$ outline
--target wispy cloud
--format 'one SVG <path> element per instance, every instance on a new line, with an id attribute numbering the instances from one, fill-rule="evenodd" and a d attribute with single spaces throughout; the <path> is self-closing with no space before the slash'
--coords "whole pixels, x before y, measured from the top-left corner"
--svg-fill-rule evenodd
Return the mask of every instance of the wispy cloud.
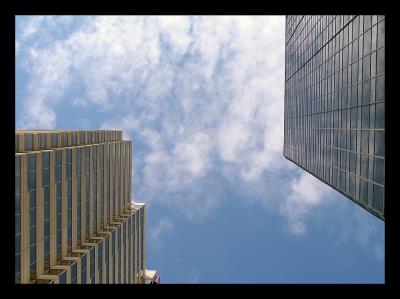
<path id="1" fill-rule="evenodd" d="M 292 180 L 291 185 L 291 192 L 284 203 L 281 207 L 281 214 L 285 216 L 288 221 L 288 229 L 295 234 L 302 234 L 306 231 L 305 219 L 314 206 L 320 205 L 323 200 L 330 200 L 328 195 L 332 195 L 334 191 L 324 184 L 320 182 L 313 176 L 304 171 L 303 171 L 300 176 Z"/>
<path id="2" fill-rule="evenodd" d="M 55 128 L 62 111 L 57 110 L 60 102 L 79 109 L 85 107 L 90 114 L 107 112 L 108 117 L 97 125 L 102 128 L 121 128 L 126 137 L 135 141 L 134 172 L 135 195 L 142 200 L 156 201 L 176 208 L 191 220 L 200 221 L 217 208 L 224 196 L 226 181 L 239 193 L 245 193 L 256 202 L 261 202 L 268 210 L 283 216 L 291 233 L 300 234 L 306 232 L 306 219 L 313 208 L 326 202 L 327 187 L 307 174 L 293 171 L 294 167 L 282 157 L 283 137 L 284 41 L 284 18 L 260 16 L 206 16 L 119 17 L 87 17 L 81 26 L 75 26 L 71 19 L 64 20 L 65 27 L 72 26 L 67 35 L 56 35 L 50 43 L 51 34 L 46 34 L 46 43 L 41 43 L 38 26 L 44 19 L 32 20 L 18 40 L 25 50 L 20 52 L 30 78 L 24 103 L 24 118 L 18 121 L 20 127 Z M 48 33 L 57 28 L 55 17 L 46 21 Z M 23 42 L 26 36 L 38 38 L 36 43 Z M 82 118 L 95 125 L 97 121 L 87 114 Z M 79 97 L 71 96 L 71 90 L 80 90 Z M 158 225 L 168 228 L 168 221 Z"/>
<path id="3" fill-rule="evenodd" d="M 154 247 L 152 248 L 158 249 L 164 246 L 164 244 L 162 240 L 162 236 L 169 233 L 173 230 L 174 226 L 173 222 L 170 220 L 166 218 L 162 218 L 153 226 L 149 228 L 150 241 L 149 246 Z"/>
<path id="4" fill-rule="evenodd" d="M 383 260 L 385 255 L 384 252 L 384 236 L 380 233 L 384 228 L 384 223 L 375 219 L 365 210 L 353 204 L 352 203 L 350 208 L 347 207 L 346 211 L 340 211 L 344 209 L 343 205 L 335 205 L 335 210 L 332 211 L 332 217 L 335 217 L 339 219 L 338 224 L 334 229 L 328 227 L 329 234 L 335 237 L 337 246 L 342 247 L 347 247 L 356 246 L 373 257 L 379 260 Z M 338 216 L 343 216 L 339 218 Z"/>

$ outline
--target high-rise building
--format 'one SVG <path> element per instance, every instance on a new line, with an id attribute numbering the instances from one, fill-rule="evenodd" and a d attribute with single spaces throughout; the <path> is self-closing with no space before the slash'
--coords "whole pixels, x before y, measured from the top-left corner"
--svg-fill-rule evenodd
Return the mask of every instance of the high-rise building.
<path id="1" fill-rule="evenodd" d="M 146 212 L 145 205 L 131 202 L 132 141 L 122 139 L 122 131 L 32 131 L 22 130 L 16 132 L 15 181 L 15 283 L 22 283 L 81 284 L 106 283 L 145 283 L 146 239 Z"/>
<path id="2" fill-rule="evenodd" d="M 293 162 L 383 220 L 385 219 L 385 106 L 385 15 L 349 15 L 327 16 L 314 15 L 310 16 L 286 16 L 285 51 L 284 141 L 284 156 Z"/>

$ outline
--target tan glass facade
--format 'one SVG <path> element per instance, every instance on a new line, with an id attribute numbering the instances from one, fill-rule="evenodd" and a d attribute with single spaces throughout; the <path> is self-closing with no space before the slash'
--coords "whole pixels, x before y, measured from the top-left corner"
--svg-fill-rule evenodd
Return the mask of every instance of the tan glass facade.
<path id="1" fill-rule="evenodd" d="M 15 180 L 15 283 L 87 284 L 112 283 L 120 284 L 145 283 L 144 273 L 146 257 L 146 212 L 145 205 L 131 202 L 132 141 L 122 139 L 122 131 L 30 131 L 16 131 Z"/>

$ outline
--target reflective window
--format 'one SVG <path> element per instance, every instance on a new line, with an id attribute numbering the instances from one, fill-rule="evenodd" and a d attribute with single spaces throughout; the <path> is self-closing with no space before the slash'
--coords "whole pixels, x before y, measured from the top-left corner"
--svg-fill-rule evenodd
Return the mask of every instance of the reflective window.
<path id="1" fill-rule="evenodd" d="M 40 148 L 43 149 L 46 147 L 46 135 L 44 134 L 40 134 Z"/>
<path id="2" fill-rule="evenodd" d="M 67 283 L 66 278 L 66 271 L 63 271 L 59 276 L 59 284 L 65 284 Z"/>
<path id="3" fill-rule="evenodd" d="M 86 255 L 83 255 L 81 258 L 81 282 L 82 284 L 86 284 L 87 283 L 86 280 L 86 263 L 87 265 Z"/>
<path id="4" fill-rule="evenodd" d="M 383 185 L 384 183 L 384 176 L 385 178 L 384 169 L 384 159 L 379 158 L 375 158 L 374 164 L 374 181 L 378 183 Z"/>
<path id="5" fill-rule="evenodd" d="M 76 284 L 77 282 L 77 265 L 75 262 L 71 267 L 71 284 Z"/>
<path id="6" fill-rule="evenodd" d="M 378 75 L 384 73 L 385 67 L 385 49 L 384 47 L 380 49 L 376 52 L 377 54 L 377 73 Z"/>
<path id="7" fill-rule="evenodd" d="M 29 151 L 33 149 L 33 135 L 31 134 L 24 134 L 25 142 L 25 151 Z"/>
<path id="8" fill-rule="evenodd" d="M 62 133 L 62 146 L 67 146 L 68 144 L 68 137 L 67 133 L 63 132 L 65 133 Z"/>
<path id="9" fill-rule="evenodd" d="M 58 137 L 57 139 L 57 133 L 52 133 L 51 136 L 52 147 L 56 147 L 58 142 L 57 141 Z"/>
<path id="10" fill-rule="evenodd" d="M 375 128 L 381 129 L 385 128 L 384 119 L 384 104 L 382 103 L 378 103 L 380 104 L 376 104 L 375 119 Z"/>
<path id="11" fill-rule="evenodd" d="M 384 131 L 377 130 L 376 132 L 375 130 L 375 155 L 380 156 L 385 156 L 384 148 L 385 149 Z"/>
<path id="12" fill-rule="evenodd" d="M 375 16 L 339 16 L 333 17 L 321 16 L 321 26 L 313 27 L 310 21 L 315 17 L 311 16 L 287 17 L 285 73 L 285 80 L 284 155 L 326 182 L 332 184 L 344 192 L 348 192 L 348 196 L 372 207 L 374 191 L 364 185 L 356 175 L 363 174 L 365 178 L 373 180 L 374 168 L 366 155 L 378 155 L 383 158 L 385 149 L 376 144 L 383 144 L 384 132 L 373 132 L 377 128 L 384 129 L 384 101 L 385 97 L 384 74 L 384 18 Z M 120 201 L 113 201 L 112 206 L 114 211 L 123 209 L 127 196 L 123 182 L 125 173 L 121 174 L 112 172 L 115 185 L 110 187 L 110 197 L 116 198 L 116 189 L 121 190 L 119 195 Z M 126 153 L 119 154 L 118 148 L 111 158 L 111 166 L 125 171 L 124 159 L 128 159 Z M 120 138 L 121 132 L 111 131 L 112 138 Z M 314 42 L 317 36 L 321 36 L 316 47 Z M 316 34 L 308 35 L 312 27 Z M 340 169 L 331 168 L 330 164 L 337 165 Z M 363 199 L 362 192 L 369 196 Z M 329 26 L 329 19 L 334 22 Z M 336 151 L 337 146 L 343 151 Z M 376 23 L 379 19 L 382 24 Z M 345 173 L 349 170 L 351 175 Z"/>
<path id="13" fill-rule="evenodd" d="M 377 185 L 373 185 L 373 208 L 379 211 L 383 212 L 383 200 L 384 192 L 383 187 L 381 187 Z"/>
<path id="14" fill-rule="evenodd" d="M 95 282 L 95 253 L 94 249 L 91 249 L 90 252 L 90 271 L 91 283 L 94 284 Z"/>
<path id="15" fill-rule="evenodd" d="M 20 156 L 15 156 L 15 282 L 19 284 L 21 277 L 21 211 L 20 206 L 21 208 L 20 183 Z"/>
<path id="16" fill-rule="evenodd" d="M 368 54 L 371 50 L 371 30 L 369 30 L 364 34 L 363 43 L 363 49 L 364 55 Z"/>
<path id="17" fill-rule="evenodd" d="M 364 80 L 370 78 L 370 58 L 371 56 L 367 55 L 369 56 L 364 57 L 363 60 L 363 75 L 362 79 Z"/>
<path id="18" fill-rule="evenodd" d="M 362 83 L 363 88 L 362 95 L 362 99 L 361 104 L 363 104 L 364 105 L 369 103 L 370 99 L 370 88 L 371 90 L 370 84 L 370 80 L 367 80 Z"/>
<path id="19" fill-rule="evenodd" d="M 385 21 L 382 21 L 378 23 L 378 41 L 377 45 L 378 47 L 384 45 L 385 41 Z"/>

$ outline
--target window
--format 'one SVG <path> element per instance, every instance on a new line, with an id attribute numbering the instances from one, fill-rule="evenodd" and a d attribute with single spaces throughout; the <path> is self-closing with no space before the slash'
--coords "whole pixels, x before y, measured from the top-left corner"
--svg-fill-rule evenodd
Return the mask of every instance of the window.
<path id="1" fill-rule="evenodd" d="M 19 142 L 19 138 L 20 140 L 19 134 L 15 134 L 15 151 L 18 152 L 20 151 Z"/>
<path id="2" fill-rule="evenodd" d="M 81 258 L 81 282 L 82 284 L 86 284 L 87 283 L 86 280 L 86 266 L 87 264 L 86 255 L 83 255 Z"/>
<path id="3" fill-rule="evenodd" d="M 364 106 L 360 109 L 362 109 L 362 128 L 369 128 L 369 106 Z"/>
<path id="4" fill-rule="evenodd" d="M 62 153 L 60 150 L 56 150 L 58 151 L 55 151 L 55 161 L 56 159 L 55 168 L 56 193 L 56 232 L 57 260 L 61 259 L 61 250 L 62 242 L 61 244 L 62 226 L 62 182 L 62 171 L 61 173 L 62 167 Z"/>
<path id="5" fill-rule="evenodd" d="M 369 135 L 367 130 L 363 130 L 361 133 L 361 151 L 362 153 L 366 153 L 367 155 L 368 151 L 368 135 Z"/>
<path id="6" fill-rule="evenodd" d="M 353 62 L 357 61 L 359 57 L 358 56 L 358 39 L 356 39 L 352 44 L 352 60 Z"/>
<path id="7" fill-rule="evenodd" d="M 59 276 L 59 284 L 66 284 L 66 271 L 63 271 Z"/>
<path id="8" fill-rule="evenodd" d="M 81 131 L 80 133 L 79 131 L 80 137 L 80 144 L 84 144 L 85 142 L 85 135 L 83 131 Z"/>
<path id="9" fill-rule="evenodd" d="M 383 185 L 384 183 L 384 179 L 385 175 L 384 170 L 384 159 L 380 158 L 375 158 L 374 161 L 374 181 L 378 183 Z"/>
<path id="10" fill-rule="evenodd" d="M 351 111 L 351 128 L 357 128 L 357 108 L 352 108 Z"/>
<path id="11" fill-rule="evenodd" d="M 93 247 L 90 251 L 90 271 L 91 283 L 94 284 L 95 282 L 95 251 Z"/>
<path id="12" fill-rule="evenodd" d="M 371 50 L 371 30 L 368 30 L 364 35 L 364 55 L 368 54 Z"/>
<path id="13" fill-rule="evenodd" d="M 77 266 L 76 261 L 73 265 L 72 263 L 71 270 L 71 284 L 76 284 L 77 282 Z"/>
<path id="14" fill-rule="evenodd" d="M 21 208 L 20 185 L 20 156 L 16 156 L 15 159 L 15 282 L 19 284 L 21 277 L 21 215 L 20 206 Z"/>
<path id="15" fill-rule="evenodd" d="M 384 138 L 385 139 L 384 131 L 378 130 L 376 131 L 375 132 L 375 155 L 380 156 L 384 156 L 385 154 L 384 150 L 385 148 Z"/>
<path id="16" fill-rule="evenodd" d="M 103 244 L 101 240 L 98 244 L 98 263 L 99 283 L 100 283 L 104 282 L 102 281 L 103 265 Z"/>
<path id="17" fill-rule="evenodd" d="M 362 79 L 364 80 L 370 78 L 370 60 L 371 56 L 367 55 L 369 56 L 364 57 L 363 60 L 363 64 L 362 68 L 363 70 L 363 74 Z"/>
<path id="18" fill-rule="evenodd" d="M 57 142 L 58 144 L 57 140 L 58 138 L 57 133 L 52 133 L 51 136 L 51 143 L 52 147 L 57 147 Z"/>
<path id="19" fill-rule="evenodd" d="M 352 151 L 356 151 L 356 143 L 357 139 L 356 138 L 356 132 L 357 131 L 353 130 L 351 132 L 351 137 L 350 150 Z"/>
<path id="20" fill-rule="evenodd" d="M 360 182 L 360 201 L 367 205 L 368 202 L 368 183 L 364 180 L 361 179 Z"/>
<path id="21" fill-rule="evenodd" d="M 377 42 L 378 47 L 384 45 L 385 41 L 385 21 L 382 21 L 378 23 L 378 44 Z"/>
<path id="22" fill-rule="evenodd" d="M 383 198 L 384 192 L 383 188 L 377 185 L 373 185 L 373 208 L 383 213 Z"/>
<path id="23" fill-rule="evenodd" d="M 25 140 L 25 151 L 29 151 L 33 149 L 33 135 L 31 134 L 24 134 Z"/>
<path id="24" fill-rule="evenodd" d="M 385 90 L 384 75 L 380 76 L 379 76 L 376 81 L 376 101 L 383 101 L 385 97 Z"/>
<path id="25" fill-rule="evenodd" d="M 68 144 L 68 136 L 66 132 L 65 132 L 63 133 L 62 134 L 62 146 L 67 146 Z"/>
<path id="26" fill-rule="evenodd" d="M 384 119 L 384 103 L 378 103 L 380 104 L 376 104 L 375 127 L 375 128 L 379 129 L 383 129 L 385 128 Z"/>
<path id="27" fill-rule="evenodd" d="M 378 75 L 384 73 L 385 71 L 385 48 L 383 47 L 377 51 L 377 73 Z"/>
<path id="28" fill-rule="evenodd" d="M 44 134 L 40 134 L 40 148 L 42 149 L 46 148 L 46 135 Z"/>

